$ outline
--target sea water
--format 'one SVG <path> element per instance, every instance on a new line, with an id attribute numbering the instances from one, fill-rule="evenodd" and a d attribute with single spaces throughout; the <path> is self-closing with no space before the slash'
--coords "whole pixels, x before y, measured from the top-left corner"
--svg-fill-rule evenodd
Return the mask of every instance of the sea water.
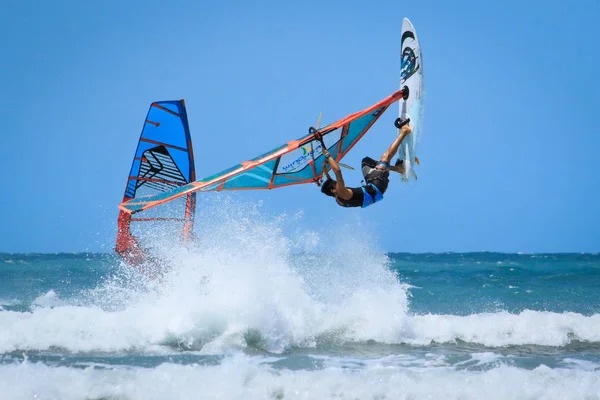
<path id="1" fill-rule="evenodd" d="M 158 274 L 142 273 L 123 264 L 114 254 L 0 254 L 0 399 L 440 399 L 600 399 L 600 254 L 532 254 L 458 253 L 429 254 L 383 253 L 373 244 L 344 233 L 345 229 L 324 234 L 306 229 L 291 234 L 280 226 L 285 217 L 265 222 L 262 216 L 232 213 L 199 233 L 200 243 L 193 248 L 175 250 L 168 245 L 168 265 Z"/>

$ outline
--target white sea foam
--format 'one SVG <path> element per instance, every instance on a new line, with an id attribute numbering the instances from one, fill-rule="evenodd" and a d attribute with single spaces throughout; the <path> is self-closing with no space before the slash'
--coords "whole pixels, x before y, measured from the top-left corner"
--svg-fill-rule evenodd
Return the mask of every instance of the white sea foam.
<path id="1" fill-rule="evenodd" d="M 518 314 L 504 312 L 477 314 L 466 316 L 442 315 L 425 315 L 412 317 L 406 330 L 405 341 L 412 344 L 427 344 L 433 342 L 443 343 L 453 342 L 457 339 L 488 346 L 529 345 L 564 346 L 574 340 L 594 342 L 600 342 L 600 314 L 586 316 L 576 313 L 557 313 L 526 310 Z"/>
<path id="2" fill-rule="evenodd" d="M 578 359 L 569 358 L 565 358 L 562 363 L 564 366 L 575 369 L 579 369 L 589 371 L 600 371 L 600 365 L 597 363 L 591 361 Z"/>
<path id="3" fill-rule="evenodd" d="M 65 304 L 59 297 L 57 293 L 53 289 L 44 294 L 38 297 L 33 301 L 32 305 L 35 309 L 35 307 L 45 307 L 50 308 L 60 306 Z"/>
<path id="4" fill-rule="evenodd" d="M 216 366 L 163 364 L 152 369 L 126 367 L 77 369 L 62 367 L 49 367 L 43 364 L 24 363 L 0 366 L 0 386 L 3 390 L 2 395 L 12 400 L 31 399 L 101 399 L 146 400 L 171 398 L 184 399 L 358 399 L 417 399 L 432 398 L 455 399 L 596 399 L 600 398 L 600 372 L 565 369 L 552 369 L 542 366 L 532 370 L 503 366 L 484 371 L 453 370 L 444 368 L 408 368 L 377 365 L 354 368 L 329 367 L 319 370 L 305 371 L 276 370 L 251 358 L 236 356 Z"/>
<path id="5" fill-rule="evenodd" d="M 502 357 L 502 355 L 491 352 L 485 352 L 481 353 L 475 353 L 471 354 L 471 358 L 467 360 L 460 362 L 456 363 L 455 366 L 467 366 L 467 365 L 471 367 L 476 366 L 481 366 L 493 364 L 499 364 Z"/>
<path id="6" fill-rule="evenodd" d="M 411 315 L 407 311 L 405 289 L 388 281 L 388 288 L 366 281 L 349 288 L 336 282 L 319 287 L 315 282 L 307 283 L 282 261 L 270 260 L 246 269 L 235 260 L 230 260 L 227 268 L 206 268 L 193 274 L 178 273 L 177 282 L 171 282 L 165 293 L 143 292 L 130 306 L 118 311 L 108 311 L 97 305 L 80 306 L 63 305 L 53 296 L 44 296 L 35 303 L 44 304 L 24 313 L 4 310 L 0 315 L 0 352 L 31 349 L 43 350 L 55 346 L 75 351 L 144 349 L 155 350 L 158 345 L 181 346 L 209 353 L 222 353 L 246 347 L 249 341 L 272 352 L 279 352 L 291 346 L 311 347 L 319 340 L 331 340 L 339 342 L 372 340 L 385 343 L 406 343 L 414 345 L 426 345 L 432 342 L 445 343 L 461 340 L 491 346 L 534 344 L 552 346 L 565 346 L 573 340 L 600 342 L 600 315 L 584 316 L 580 314 L 527 311 L 516 314 L 501 312 L 465 316 L 443 315 Z M 203 276 L 208 276 L 207 282 L 203 283 Z"/>
<path id="7" fill-rule="evenodd" d="M 229 204 L 213 215 L 203 215 L 201 220 L 213 221 L 199 227 L 202 240 L 195 249 L 176 249 L 170 244 L 161 246 L 174 267 L 159 280 L 145 279 L 127 268 L 91 291 L 83 293 L 78 301 L 63 301 L 52 290 L 38 298 L 29 312 L 24 313 L 4 310 L 0 315 L 0 353 L 18 350 L 45 350 L 55 346 L 75 352 L 139 350 L 163 352 L 177 346 L 210 354 L 235 353 L 249 345 L 278 353 L 293 346 L 312 347 L 320 341 L 348 342 L 369 341 L 426 345 L 432 342 L 445 343 L 461 340 L 491 346 L 535 344 L 562 347 L 573 340 L 600 342 L 600 315 L 585 316 L 580 314 L 544 312 L 526 310 L 518 314 L 503 312 L 459 316 L 449 315 L 411 315 L 409 308 L 409 289 L 389 268 L 387 257 L 370 242 L 367 234 L 356 235 L 356 230 L 366 231 L 356 224 L 329 223 L 328 233 L 298 228 L 297 220 L 302 216 L 281 216 L 268 221 L 256 210 Z"/>
<path id="8" fill-rule="evenodd" d="M 18 299 L 12 299 L 0 298 L 0 307 L 3 306 L 13 306 L 21 303 L 20 302 Z"/>

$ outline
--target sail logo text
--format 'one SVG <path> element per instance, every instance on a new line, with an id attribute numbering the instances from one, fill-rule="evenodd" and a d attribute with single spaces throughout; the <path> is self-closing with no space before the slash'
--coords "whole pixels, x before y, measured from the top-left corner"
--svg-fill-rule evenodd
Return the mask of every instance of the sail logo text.
<path id="1" fill-rule="evenodd" d="M 319 157 L 322 153 L 322 147 L 319 143 L 313 150 L 310 145 L 305 146 L 300 148 L 304 153 L 291 162 L 285 165 L 281 166 L 281 170 L 285 173 L 289 173 L 296 172 L 304 168 L 313 158 L 313 153 L 315 158 Z"/>

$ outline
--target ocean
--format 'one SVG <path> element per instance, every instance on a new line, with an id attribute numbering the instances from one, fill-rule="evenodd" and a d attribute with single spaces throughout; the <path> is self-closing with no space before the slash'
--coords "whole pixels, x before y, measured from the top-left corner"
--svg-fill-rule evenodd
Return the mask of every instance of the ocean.
<path id="1" fill-rule="evenodd" d="M 233 231 L 216 232 L 199 247 L 179 251 L 169 260 L 169 268 L 151 277 L 127 266 L 114 254 L 0 254 L 0 399 L 516 399 L 600 399 L 600 254 L 544 254 L 462 253 L 418 254 L 381 252 L 368 243 L 350 242 L 325 251 L 317 245 L 321 240 L 313 236 L 311 245 L 299 246 L 279 230 L 250 224 Z"/>

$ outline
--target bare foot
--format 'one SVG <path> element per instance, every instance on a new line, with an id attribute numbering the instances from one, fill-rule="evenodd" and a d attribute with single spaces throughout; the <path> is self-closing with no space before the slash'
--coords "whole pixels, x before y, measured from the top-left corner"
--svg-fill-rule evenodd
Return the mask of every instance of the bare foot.
<path id="1" fill-rule="evenodd" d="M 391 165 L 390 170 L 398 173 L 403 175 L 405 172 L 404 166 L 402 165 L 398 165 L 396 166 L 392 166 Z"/>

